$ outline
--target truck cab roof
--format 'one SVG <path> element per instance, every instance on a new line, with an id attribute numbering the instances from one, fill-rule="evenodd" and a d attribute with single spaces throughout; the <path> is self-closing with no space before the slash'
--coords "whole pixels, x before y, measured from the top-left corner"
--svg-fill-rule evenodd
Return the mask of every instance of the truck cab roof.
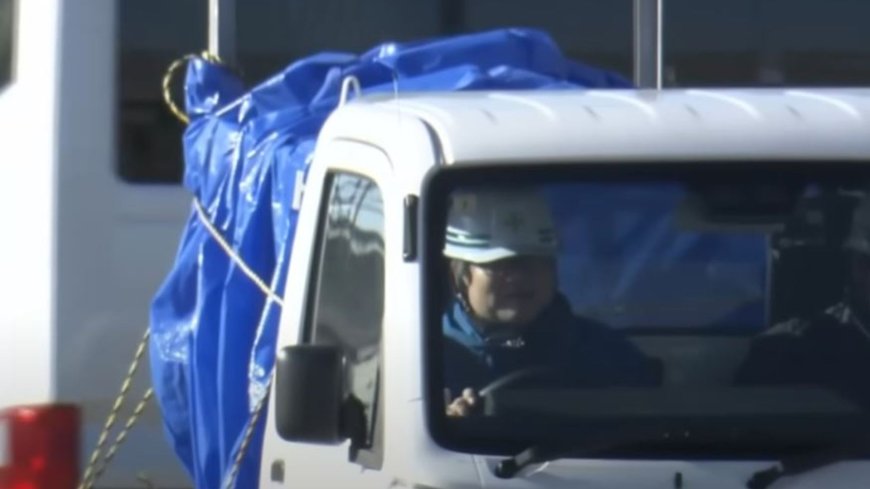
<path id="1" fill-rule="evenodd" d="M 658 160 L 691 161 L 741 159 L 826 159 L 865 160 L 870 154 L 870 89 L 788 89 L 758 88 L 746 89 L 587 90 L 434 92 L 365 95 L 349 102 L 334 112 L 323 132 L 387 148 L 398 126 L 422 122 L 437 138 L 443 164 L 527 162 L 628 161 Z"/>

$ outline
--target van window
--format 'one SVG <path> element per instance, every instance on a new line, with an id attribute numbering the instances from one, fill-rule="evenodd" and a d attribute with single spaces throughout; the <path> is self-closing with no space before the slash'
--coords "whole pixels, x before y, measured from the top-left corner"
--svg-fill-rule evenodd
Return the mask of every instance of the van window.
<path id="1" fill-rule="evenodd" d="M 118 19 L 117 79 L 118 83 L 117 97 L 119 124 L 117 135 L 117 174 L 126 182 L 140 184 L 180 183 L 183 170 L 183 156 L 182 137 L 185 127 L 167 108 L 163 100 L 161 85 L 165 71 L 172 61 L 185 54 L 202 51 L 205 47 L 208 4 L 206 0 L 195 0 L 180 2 L 176 0 L 154 0 L 147 2 L 117 1 Z M 177 84 L 172 88 L 177 101 L 182 99 L 181 83 L 184 77 L 183 69 L 176 77 Z"/>
<path id="2" fill-rule="evenodd" d="M 335 174 L 330 178 L 325 211 L 319 225 L 315 266 L 317 271 L 309 291 L 313 300 L 306 331 L 307 336 L 314 344 L 327 344 L 341 347 L 346 357 L 346 376 L 347 394 L 354 396 L 364 405 L 370 442 L 373 434 L 380 365 L 379 356 L 384 304 L 384 215 L 381 194 L 375 183 L 365 178 L 349 174 Z"/>

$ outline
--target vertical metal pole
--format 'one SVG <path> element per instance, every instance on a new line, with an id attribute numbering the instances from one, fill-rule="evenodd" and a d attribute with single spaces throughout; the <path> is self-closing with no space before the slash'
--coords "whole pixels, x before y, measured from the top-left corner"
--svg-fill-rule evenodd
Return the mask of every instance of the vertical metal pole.
<path id="1" fill-rule="evenodd" d="M 232 65 L 236 65 L 236 0 L 209 0 L 208 50 L 212 53 L 217 55 L 227 64 Z"/>
<path id="2" fill-rule="evenodd" d="M 634 0 L 634 82 L 640 88 L 647 88 L 660 89 L 662 85 L 662 7 L 664 0 Z"/>

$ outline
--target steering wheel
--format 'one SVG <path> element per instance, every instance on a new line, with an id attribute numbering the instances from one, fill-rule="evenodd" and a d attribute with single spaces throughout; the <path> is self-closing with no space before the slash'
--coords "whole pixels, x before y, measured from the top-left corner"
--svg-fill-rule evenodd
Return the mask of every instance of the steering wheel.
<path id="1" fill-rule="evenodd" d="M 503 389 L 508 388 L 522 381 L 532 379 L 551 379 L 558 375 L 558 371 L 551 367 L 528 367 L 515 370 L 501 376 L 480 389 L 479 394 L 482 397 L 486 397 L 493 393 Z"/>

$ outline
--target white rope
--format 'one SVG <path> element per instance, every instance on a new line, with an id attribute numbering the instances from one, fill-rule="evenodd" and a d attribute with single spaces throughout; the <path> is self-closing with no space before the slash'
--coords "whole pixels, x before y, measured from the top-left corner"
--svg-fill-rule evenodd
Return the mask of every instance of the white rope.
<path id="1" fill-rule="evenodd" d="M 229 244 L 216 227 L 212 224 L 199 200 L 195 198 L 193 202 L 200 221 L 206 228 L 209 233 L 217 242 L 229 257 L 249 279 L 253 281 L 264 294 L 267 298 L 281 307 L 283 307 L 283 300 L 249 267 Z"/>
<path id="2" fill-rule="evenodd" d="M 228 243 L 208 217 L 200 201 L 194 197 L 193 201 L 199 220 L 227 255 L 249 279 L 253 281 L 269 300 L 283 308 L 283 301 L 244 261 Z M 237 453 L 227 478 L 222 486 L 225 489 L 233 488 L 242 462 L 246 453 L 253 435 L 254 427 L 258 421 L 265 403 L 265 394 L 258 402 L 246 425 L 243 441 Z M 273 382 L 274 366 L 266 383 L 267 392 Z M 264 305 L 264 309 L 270 306 L 268 302 Z"/>

